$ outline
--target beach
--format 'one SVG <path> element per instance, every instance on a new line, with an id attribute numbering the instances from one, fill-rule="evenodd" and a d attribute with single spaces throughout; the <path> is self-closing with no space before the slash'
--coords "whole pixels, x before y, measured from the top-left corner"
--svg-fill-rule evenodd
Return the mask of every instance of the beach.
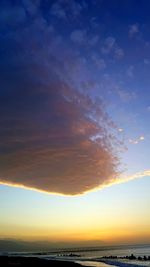
<path id="1" fill-rule="evenodd" d="M 34 267 L 60 267 L 64 266 L 69 267 L 80 267 L 84 266 L 103 267 L 117 266 L 120 267 L 137 267 L 150 266 L 150 262 L 149 261 L 147 265 L 143 262 L 135 261 L 132 262 L 119 260 L 102 259 L 92 260 L 92 259 L 87 261 L 85 260 L 78 261 L 60 260 L 47 259 L 35 257 L 13 256 L 0 256 L 0 266 L 3 267 L 9 267 L 14 266 L 25 267 L 29 266 Z"/>
<path id="2" fill-rule="evenodd" d="M 64 266 L 69 267 L 79 267 L 81 266 L 77 263 L 72 262 L 68 261 L 50 260 L 42 259 L 34 257 L 26 257 L 20 256 L 22 257 L 10 256 L 0 256 L 0 266 L 3 267 L 8 267 L 12 266 L 17 267 L 15 266 L 24 267 L 30 266 L 33 267 L 60 267 Z"/>

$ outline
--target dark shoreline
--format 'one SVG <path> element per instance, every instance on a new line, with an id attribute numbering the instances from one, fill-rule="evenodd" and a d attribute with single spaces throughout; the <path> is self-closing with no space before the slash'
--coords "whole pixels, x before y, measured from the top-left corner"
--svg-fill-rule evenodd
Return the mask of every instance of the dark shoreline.
<path id="1" fill-rule="evenodd" d="M 0 256 L 0 266 L 3 267 L 31 267 L 63 267 L 61 266 L 70 267 L 81 267 L 81 265 L 80 264 L 69 261 L 52 260 L 48 260 L 35 257 L 31 257 L 15 256 Z"/>
<path id="2" fill-rule="evenodd" d="M 0 267 L 30 267 L 28 266 L 35 267 L 64 267 L 62 266 L 69 267 L 83 267 L 82 264 L 71 261 L 64 260 L 50 259 L 44 259 L 36 257 L 18 256 L 0 256 Z M 92 266 L 92 262 L 99 262 L 118 267 L 143 267 L 144 265 L 142 263 L 138 265 L 139 264 L 134 263 L 134 261 L 128 262 L 123 262 L 117 261 L 121 259 L 122 258 L 115 259 L 109 258 L 102 257 L 104 258 L 93 259 L 87 260 L 91 262 L 91 266 Z M 88 259 L 84 260 L 82 261 L 88 261 L 86 260 Z"/>

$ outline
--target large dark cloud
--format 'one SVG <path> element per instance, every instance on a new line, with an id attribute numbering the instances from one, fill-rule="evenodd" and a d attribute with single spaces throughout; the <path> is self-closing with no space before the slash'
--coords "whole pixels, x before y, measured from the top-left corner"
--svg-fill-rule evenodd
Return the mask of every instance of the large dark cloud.
<path id="1" fill-rule="evenodd" d="M 69 46 L 48 22 L 43 17 L 38 10 L 40 1 L 37 1 L 37 5 L 30 5 L 31 1 L 23 1 L 24 5 L 21 6 L 9 4 L 1 6 L 1 12 L 3 16 L 1 20 L 1 30 L 2 28 L 0 54 L 1 58 L 0 67 L 0 81 L 1 85 L 0 96 L 0 183 L 25 186 L 49 192 L 54 192 L 66 194 L 78 194 L 109 183 L 116 178 L 116 172 L 117 160 L 112 148 L 113 138 L 111 134 L 111 130 L 112 124 L 108 117 L 100 100 L 96 100 L 78 87 L 78 76 L 74 82 L 71 73 L 71 66 L 78 66 L 80 61 L 76 51 L 73 51 Z M 13 23 L 5 23 L 8 21 L 7 10 Z M 16 18 L 15 13 L 21 15 Z"/>

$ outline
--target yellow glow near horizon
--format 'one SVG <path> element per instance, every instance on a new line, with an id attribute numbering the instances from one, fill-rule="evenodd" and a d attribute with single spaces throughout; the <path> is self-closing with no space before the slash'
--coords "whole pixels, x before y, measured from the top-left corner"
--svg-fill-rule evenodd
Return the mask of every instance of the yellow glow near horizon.
<path id="1" fill-rule="evenodd" d="M 11 229 L 6 226 L 1 228 L 0 232 L 1 238 L 10 238 L 21 239 L 30 241 L 34 241 L 45 240 L 54 242 L 67 242 L 71 243 L 75 242 L 98 241 L 102 241 L 107 244 L 111 243 L 134 242 L 138 241 L 139 242 L 140 240 L 144 242 L 149 241 L 150 237 L 149 227 L 142 229 L 136 228 L 138 229 L 134 229 L 134 227 L 130 227 L 130 226 L 125 228 L 121 226 L 119 227 L 121 228 L 115 227 L 110 228 L 106 227 L 92 228 L 81 229 L 83 228 L 73 229 L 55 229 L 56 231 L 53 229 L 39 229 L 32 227 L 30 229 L 27 227 L 20 227 L 16 226 Z"/>
<path id="2" fill-rule="evenodd" d="M 108 187 L 104 190 L 76 197 L 69 198 L 55 195 L 51 196 L 46 194 L 40 194 L 36 192 L 3 186 L 3 209 L 0 210 L 1 215 L 0 228 L 0 234 L 1 238 L 11 238 L 27 240 L 45 240 L 55 242 L 67 242 L 71 243 L 95 241 L 101 241 L 107 244 L 129 243 L 146 242 L 150 239 L 150 233 L 149 228 L 150 224 L 150 220 L 149 203 L 150 205 L 149 188 L 150 182 L 148 177 L 144 177 L 146 178 L 134 180 L 130 183 L 120 184 L 112 187 Z M 11 193 L 9 198 L 4 201 L 6 193 L 6 191 Z M 20 200 L 18 203 L 18 197 Z"/>

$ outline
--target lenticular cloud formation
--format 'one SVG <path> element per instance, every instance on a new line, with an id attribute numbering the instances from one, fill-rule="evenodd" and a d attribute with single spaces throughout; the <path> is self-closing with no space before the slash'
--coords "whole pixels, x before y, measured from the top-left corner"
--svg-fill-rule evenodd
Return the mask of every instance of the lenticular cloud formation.
<path id="1" fill-rule="evenodd" d="M 78 194 L 111 181 L 115 174 L 116 158 L 112 155 L 111 146 L 107 131 L 107 117 L 101 108 L 100 104 L 93 103 L 88 97 L 74 91 L 56 79 L 45 88 L 43 85 L 26 82 L 25 85 L 13 84 L 10 79 L 11 85 L 10 92 L 2 96 L 2 104 L 0 108 L 3 115 L 1 119 L 1 129 L 0 133 L 1 137 L 0 150 L 1 166 L 0 170 L 1 182 L 5 183 L 18 184 L 50 192 L 57 192 L 65 194 Z"/>
<path id="2" fill-rule="evenodd" d="M 53 29 L 46 25 L 40 15 L 34 16 L 32 23 L 28 26 L 27 19 L 24 12 L 24 16 L 18 27 L 14 23 L 5 30 L 5 23 L 0 26 L 5 34 L 1 35 L 1 42 L 0 53 L 1 57 L 0 68 L 0 80 L 1 84 L 0 101 L 0 183 L 5 184 L 18 185 L 45 191 L 72 195 L 79 194 L 110 183 L 115 179 L 118 160 L 113 150 L 113 137 L 111 133 L 112 124 L 105 111 L 101 100 L 96 99 L 80 87 L 75 70 L 83 69 L 83 63 L 80 57 L 55 33 Z"/>

